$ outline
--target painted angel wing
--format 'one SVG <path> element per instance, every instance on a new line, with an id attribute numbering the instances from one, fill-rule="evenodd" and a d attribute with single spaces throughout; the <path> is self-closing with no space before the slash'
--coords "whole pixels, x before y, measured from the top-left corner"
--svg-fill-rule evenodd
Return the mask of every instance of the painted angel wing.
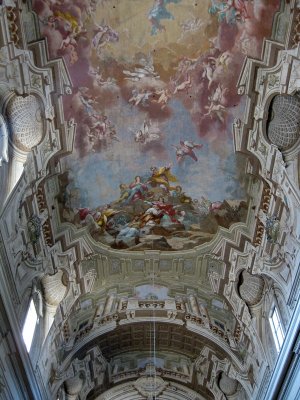
<path id="1" fill-rule="evenodd" d="M 198 161 L 198 159 L 195 154 L 193 150 L 190 150 L 188 154 L 194 161 Z"/>

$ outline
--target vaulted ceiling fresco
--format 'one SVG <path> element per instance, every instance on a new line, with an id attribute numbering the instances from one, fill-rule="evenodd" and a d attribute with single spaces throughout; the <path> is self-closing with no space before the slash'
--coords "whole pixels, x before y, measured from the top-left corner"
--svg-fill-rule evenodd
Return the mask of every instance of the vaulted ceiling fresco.
<path id="1" fill-rule="evenodd" d="M 70 72 L 74 87 L 72 98 L 65 98 L 65 118 L 73 118 L 77 125 L 75 150 L 65 163 L 65 174 L 61 181 L 61 218 L 78 226 L 89 225 L 93 238 L 115 248 L 175 250 L 191 248 L 211 240 L 220 225 L 227 229 L 232 223 L 245 220 L 247 212 L 247 194 L 245 178 L 241 178 L 244 162 L 234 157 L 231 132 L 234 119 L 239 117 L 244 106 L 237 93 L 236 84 L 245 55 L 259 57 L 263 37 L 270 35 L 272 17 L 278 6 L 278 1 L 251 1 L 143 0 L 124 0 L 92 2 L 82 1 L 36 1 L 32 3 L 39 17 L 41 32 L 47 39 L 51 58 L 62 55 Z"/>
<path id="2" fill-rule="evenodd" d="M 18 348 L 36 395 L 27 395 L 38 400 L 149 398 L 170 399 L 272 399 L 266 391 L 273 386 L 271 374 L 277 379 L 277 365 L 284 365 L 274 333 L 273 314 L 277 317 L 290 345 L 295 344 L 296 326 L 294 316 L 299 308 L 300 213 L 299 176 L 299 72 L 300 58 L 299 33 L 300 5 L 295 1 L 263 1 L 154 0 L 18 1 L 14 7 L 6 0 L 0 6 L 0 19 L 4 27 L 0 32 L 0 97 L 2 109 L 2 143 L 0 239 L 0 303 L 4 303 L 9 323 L 19 338 Z M 38 321 L 28 358 L 20 333 L 30 305 L 35 304 Z M 13 366 L 11 335 L 4 333 L 3 342 L 10 352 L 0 356 L 0 361 L 18 378 L 24 376 Z M 18 379 L 6 379 L 13 386 Z"/>

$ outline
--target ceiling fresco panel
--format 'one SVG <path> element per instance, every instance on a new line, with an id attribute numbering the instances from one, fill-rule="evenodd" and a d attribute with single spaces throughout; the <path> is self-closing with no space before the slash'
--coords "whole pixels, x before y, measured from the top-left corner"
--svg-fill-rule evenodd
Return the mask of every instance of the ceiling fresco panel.
<path id="1" fill-rule="evenodd" d="M 0 173 L 10 188 L 3 190 L 3 209 L 0 219 L 1 294 L 12 332 L 16 333 L 18 353 L 30 380 L 41 394 L 37 399 L 65 399 L 71 396 L 89 400 L 112 395 L 119 398 L 117 385 L 126 383 L 140 393 L 141 383 L 150 384 L 155 378 L 164 380 L 171 391 L 164 398 L 211 398 L 260 399 L 273 397 L 265 395 L 271 374 L 276 375 L 283 358 L 277 352 L 268 316 L 277 309 L 286 338 L 284 346 L 295 344 L 299 290 L 299 142 L 297 110 L 300 86 L 297 71 L 300 47 L 289 49 L 291 37 L 299 37 L 300 1 L 254 0 L 40 0 L 4 0 L 0 6 L 0 18 L 4 25 L 0 38 L 5 45 L 0 52 L 1 63 L 6 71 L 1 84 L 3 125 L 3 163 Z M 28 358 L 18 337 L 32 299 L 39 317 L 32 348 Z M 19 181 L 11 173 L 17 165 L 23 172 Z M 28 126 L 26 132 L 22 130 L 21 113 Z M 33 112 L 25 113 L 30 101 L 34 103 Z M 31 31 L 22 39 L 24 25 Z M 14 105 L 17 100 L 21 110 L 20 114 Z M 151 387 L 147 397 L 154 397 Z M 178 390 L 184 383 L 186 391 Z"/>
<path id="2" fill-rule="evenodd" d="M 264 37 L 270 36 L 273 15 L 278 8 L 279 0 L 247 0 L 147 0 L 55 1 L 33 0 L 33 7 L 39 18 L 41 34 L 46 37 L 51 58 L 62 56 L 67 64 L 73 83 L 73 94 L 64 98 L 65 117 L 77 123 L 74 151 L 64 162 L 64 173 L 61 177 L 60 215 L 62 222 L 70 222 L 78 227 L 87 226 L 94 240 L 115 249 L 176 251 L 193 248 L 211 240 L 220 226 L 228 228 L 234 223 L 245 221 L 247 213 L 247 183 L 244 173 L 246 161 L 234 155 L 232 143 L 232 125 L 235 118 L 241 118 L 245 105 L 243 100 L 237 93 L 236 84 L 245 56 L 259 57 Z"/>

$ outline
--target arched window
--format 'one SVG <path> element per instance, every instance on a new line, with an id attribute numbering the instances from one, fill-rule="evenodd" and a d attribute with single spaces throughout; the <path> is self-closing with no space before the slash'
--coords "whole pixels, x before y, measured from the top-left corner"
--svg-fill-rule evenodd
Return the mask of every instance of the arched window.
<path id="1" fill-rule="evenodd" d="M 275 305 L 272 309 L 269 319 L 272 332 L 277 351 L 278 352 L 279 352 L 282 346 L 284 339 L 284 333 L 282 324 L 280 316 L 278 310 L 276 306 Z"/>
<path id="2" fill-rule="evenodd" d="M 31 299 L 28 311 L 25 320 L 23 327 L 22 334 L 24 342 L 28 352 L 29 352 L 31 348 L 32 342 L 34 336 L 35 330 L 37 324 L 38 318 L 35 306 L 33 299 Z"/>

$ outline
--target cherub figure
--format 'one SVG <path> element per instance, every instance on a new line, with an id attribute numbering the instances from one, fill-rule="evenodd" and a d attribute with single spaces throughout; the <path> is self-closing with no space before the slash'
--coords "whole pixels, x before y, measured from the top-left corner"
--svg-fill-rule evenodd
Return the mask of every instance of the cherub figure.
<path id="1" fill-rule="evenodd" d="M 132 92 L 132 97 L 127 101 L 130 103 L 135 106 L 137 106 L 140 104 L 141 104 L 145 107 L 149 105 L 147 104 L 152 93 L 152 92 L 147 89 L 145 89 L 141 92 L 140 93 L 137 89 L 133 89 Z"/>
<path id="2" fill-rule="evenodd" d="M 179 84 L 177 84 L 173 93 L 174 94 L 179 93 L 177 92 L 182 91 L 186 90 L 188 93 L 188 89 L 192 87 L 191 80 L 191 79 L 190 75 L 187 75 L 187 79 Z"/>
<path id="3" fill-rule="evenodd" d="M 160 96 L 159 97 L 157 100 L 152 100 L 155 102 L 161 105 L 161 109 L 164 109 L 167 105 L 168 102 L 171 97 L 171 96 L 170 92 L 168 88 L 164 88 L 166 89 L 159 90 L 154 93 Z"/>
<path id="4" fill-rule="evenodd" d="M 204 70 L 202 74 L 202 79 L 207 79 L 208 81 L 208 87 L 209 89 L 213 81 L 213 76 L 215 68 L 214 64 L 212 62 L 208 61 L 203 63 L 203 68 Z"/>
<path id="5" fill-rule="evenodd" d="M 226 108 L 224 105 L 225 101 L 225 94 L 227 93 L 228 89 L 229 88 L 225 88 L 220 84 L 219 84 L 212 96 L 209 97 L 210 103 L 210 105 L 204 107 L 208 110 L 207 113 L 203 115 L 205 116 L 209 116 L 212 118 L 214 114 L 216 115 L 219 120 L 223 123 L 224 119 L 223 115 L 226 110 Z"/>
<path id="6" fill-rule="evenodd" d="M 208 111 L 202 116 L 210 116 L 210 118 L 213 118 L 214 113 L 223 124 L 224 120 L 224 112 L 226 112 L 226 108 L 222 105 L 220 104 L 216 104 L 212 102 L 211 103 L 209 106 L 205 106 L 205 107 Z"/>
<path id="7" fill-rule="evenodd" d="M 194 161 L 198 161 L 198 159 L 194 151 L 194 149 L 200 149 L 204 146 L 201 144 L 196 144 L 193 142 L 189 141 L 185 140 L 187 141 L 180 141 L 180 144 L 176 146 L 174 144 L 173 146 L 176 150 L 176 154 L 177 162 L 180 163 L 183 161 L 186 156 L 188 156 L 194 160 Z"/>

